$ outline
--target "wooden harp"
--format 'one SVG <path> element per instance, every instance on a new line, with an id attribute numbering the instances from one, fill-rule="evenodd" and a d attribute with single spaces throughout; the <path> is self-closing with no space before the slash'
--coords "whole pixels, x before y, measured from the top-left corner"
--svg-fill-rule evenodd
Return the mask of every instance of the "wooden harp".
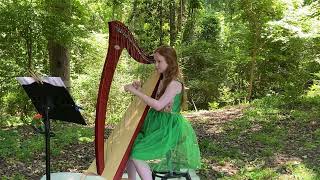
<path id="1" fill-rule="evenodd" d="M 104 141 L 105 121 L 108 98 L 111 84 L 118 60 L 123 49 L 126 48 L 130 56 L 137 61 L 141 63 L 148 64 L 154 63 L 154 59 L 153 56 L 148 55 L 138 46 L 131 33 L 125 25 L 118 21 L 113 21 L 108 23 L 109 25 L 109 45 L 100 83 L 96 107 L 95 132 L 95 152 L 96 158 L 87 171 L 89 173 L 96 173 L 108 180 L 111 179 L 117 180 L 121 178 L 126 166 L 127 160 L 128 160 L 133 143 L 142 125 L 145 117 L 149 109 L 149 107 L 137 98 L 133 100 L 124 116 L 122 120 L 113 131 L 106 142 Z M 147 81 L 142 88 L 147 95 L 154 97 L 159 81 L 159 75 L 155 72 Z"/>

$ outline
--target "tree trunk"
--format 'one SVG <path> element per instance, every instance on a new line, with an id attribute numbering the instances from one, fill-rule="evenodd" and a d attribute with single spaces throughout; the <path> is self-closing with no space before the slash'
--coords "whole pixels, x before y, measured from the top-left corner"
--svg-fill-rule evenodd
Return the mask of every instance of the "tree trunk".
<path id="1" fill-rule="evenodd" d="M 48 43 L 49 60 L 50 66 L 50 72 L 52 76 L 54 76 L 61 77 L 67 88 L 69 90 L 71 85 L 70 80 L 70 70 L 69 53 L 67 48 L 62 45 L 57 43 L 52 40 L 49 40 Z"/>
<path id="2" fill-rule="evenodd" d="M 162 0 L 160 0 L 159 3 L 158 10 L 159 8 L 159 25 L 160 23 L 159 32 L 160 40 L 159 44 L 162 45 L 163 45 L 163 32 L 162 28 L 163 24 L 163 20 L 162 15 L 163 17 L 162 12 Z"/>
<path id="3" fill-rule="evenodd" d="M 51 76 L 61 77 L 67 89 L 70 90 L 71 83 L 70 80 L 70 70 L 69 53 L 67 48 L 65 45 L 66 42 L 59 42 L 57 41 L 59 34 L 53 34 L 55 33 L 51 34 L 48 34 L 47 41 L 48 39 L 48 47 L 47 45 L 49 56 L 49 68 Z M 52 13 L 53 17 L 57 17 L 56 21 L 60 20 L 58 16 L 63 17 L 62 21 L 63 21 L 67 24 L 65 25 L 70 25 L 70 19 L 72 15 L 71 1 L 67 0 L 60 0 L 58 1 L 44 1 L 49 4 L 48 5 L 49 10 L 48 8 L 49 13 Z M 53 25 L 59 25 L 57 24 L 50 24 Z"/>
<path id="4" fill-rule="evenodd" d="M 250 75 L 248 91 L 247 99 L 251 101 L 254 89 L 254 84 L 256 79 L 255 75 L 257 70 L 256 63 L 257 65 L 257 59 L 260 53 L 262 45 L 261 34 L 261 32 L 262 26 L 258 16 L 256 11 L 255 13 L 252 6 L 252 2 L 248 0 L 244 0 L 243 2 L 245 15 L 246 15 L 245 19 L 248 23 L 249 25 L 249 29 L 252 35 L 252 43 L 251 62 Z"/>
<path id="5" fill-rule="evenodd" d="M 182 25 L 182 0 L 180 0 L 179 3 L 179 5 L 177 9 L 177 29 L 176 27 L 177 32 L 175 33 L 179 33 L 181 31 Z"/>
<path id="6" fill-rule="evenodd" d="M 253 52 L 251 59 L 251 62 L 250 77 L 248 91 L 248 93 L 247 100 L 251 100 L 253 91 L 253 85 L 255 77 L 256 62 L 257 54 L 257 49 L 254 49 Z"/>
<path id="7" fill-rule="evenodd" d="M 177 9 L 177 31 L 176 35 L 177 34 L 180 32 L 181 32 L 183 24 L 185 21 L 185 0 L 179 0 L 179 5 Z"/>
<path id="8" fill-rule="evenodd" d="M 186 15 L 185 14 L 186 8 L 185 10 L 186 6 L 186 0 L 181 0 L 181 17 L 182 25 L 185 20 Z"/>
<path id="9" fill-rule="evenodd" d="M 169 21 L 170 27 L 170 46 L 174 46 L 176 39 L 176 33 L 175 18 L 176 18 L 175 11 L 176 6 L 175 1 L 170 1 L 169 7 L 170 11 L 170 17 Z"/>

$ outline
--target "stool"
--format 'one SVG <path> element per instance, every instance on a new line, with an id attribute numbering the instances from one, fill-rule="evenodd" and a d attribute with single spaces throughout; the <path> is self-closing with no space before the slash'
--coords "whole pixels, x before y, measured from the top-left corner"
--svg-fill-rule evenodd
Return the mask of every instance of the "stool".
<path id="1" fill-rule="evenodd" d="M 153 180 L 157 177 L 161 178 L 161 180 L 165 180 L 175 178 L 179 178 L 183 177 L 187 180 L 191 180 L 191 177 L 188 171 L 184 172 L 178 172 L 174 171 L 170 172 L 171 171 L 162 172 L 154 171 L 153 170 L 152 175 Z"/>
<path id="2" fill-rule="evenodd" d="M 169 171 L 152 171 L 152 179 L 155 180 L 157 176 L 158 177 L 162 179 L 161 180 L 173 179 L 174 178 L 179 178 L 183 177 L 187 179 L 185 180 L 191 180 L 191 177 L 188 170 L 185 172 L 176 171 L 178 170 L 175 168 L 173 168 L 173 165 L 171 159 L 171 151 L 170 151 L 166 154 L 167 164 L 168 162 Z"/>
<path id="3" fill-rule="evenodd" d="M 165 180 L 175 178 L 179 178 L 183 177 L 187 180 L 191 180 L 191 177 L 188 170 L 185 172 L 177 171 L 178 169 L 173 167 L 172 158 L 172 150 L 170 150 L 166 153 L 167 165 L 170 171 L 152 171 L 152 179 L 155 180 L 156 176 L 157 177 L 161 178 L 161 180 Z"/>

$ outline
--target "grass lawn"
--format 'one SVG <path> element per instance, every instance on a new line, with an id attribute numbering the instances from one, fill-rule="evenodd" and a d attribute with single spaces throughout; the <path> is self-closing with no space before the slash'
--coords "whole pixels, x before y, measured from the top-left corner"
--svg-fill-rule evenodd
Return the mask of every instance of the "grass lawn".
<path id="1" fill-rule="evenodd" d="M 256 101 L 247 106 L 232 108 L 210 112 L 199 113 L 190 117 L 193 121 L 200 140 L 199 142 L 202 153 L 203 166 L 200 172 L 202 179 L 210 179 L 214 178 L 225 179 L 305 179 L 313 180 L 320 179 L 320 113 L 319 108 L 320 103 L 319 99 L 309 98 L 303 98 L 291 102 L 282 98 L 269 97 Z"/>
<path id="2" fill-rule="evenodd" d="M 290 100 L 279 97 L 267 97 L 256 101 L 248 105 L 238 106 L 211 111 L 190 112 L 185 114 L 194 126 L 199 139 L 203 165 L 198 173 L 201 179 L 306 179 L 320 179 L 320 98 L 305 98 Z M 44 137 L 34 132 L 30 126 L 23 125 L 11 117 L 13 121 L 1 117 L 2 122 L 17 122 L 12 124 L 2 123 L 0 130 L 0 179 L 39 179 L 45 172 Z M 94 158 L 94 128 L 90 126 L 82 126 L 57 122 L 52 122 L 55 135 L 51 140 L 51 172 L 59 171 L 80 172 L 87 169 Z M 110 133 L 111 126 L 106 133 L 106 135 Z"/>

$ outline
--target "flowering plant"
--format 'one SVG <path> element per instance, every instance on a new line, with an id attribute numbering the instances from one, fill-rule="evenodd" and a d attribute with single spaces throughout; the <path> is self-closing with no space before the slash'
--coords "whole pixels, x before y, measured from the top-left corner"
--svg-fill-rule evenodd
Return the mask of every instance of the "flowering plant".
<path id="1" fill-rule="evenodd" d="M 40 133 L 43 133 L 45 131 L 43 121 L 43 117 L 42 115 L 38 113 L 39 114 L 34 115 L 33 120 L 32 118 L 31 124 L 32 126 L 35 130 L 36 131 Z"/>

